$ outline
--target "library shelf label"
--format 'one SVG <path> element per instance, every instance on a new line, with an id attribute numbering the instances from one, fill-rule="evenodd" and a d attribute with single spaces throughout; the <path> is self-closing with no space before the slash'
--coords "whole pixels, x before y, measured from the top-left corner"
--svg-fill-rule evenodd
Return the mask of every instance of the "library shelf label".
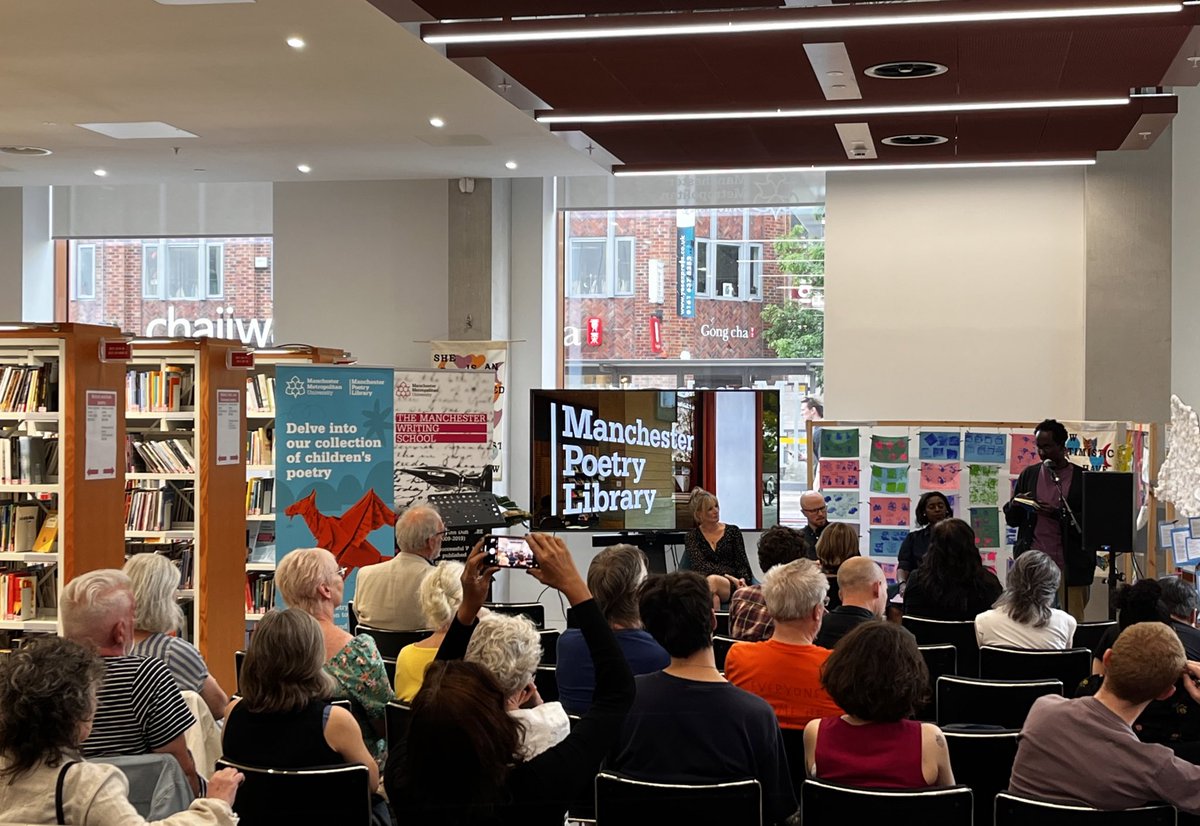
<path id="1" fill-rule="evenodd" d="M 87 390 L 86 395 L 85 470 L 85 479 L 90 481 L 116 478 L 118 409 L 117 404 L 117 392 L 110 390 Z"/>

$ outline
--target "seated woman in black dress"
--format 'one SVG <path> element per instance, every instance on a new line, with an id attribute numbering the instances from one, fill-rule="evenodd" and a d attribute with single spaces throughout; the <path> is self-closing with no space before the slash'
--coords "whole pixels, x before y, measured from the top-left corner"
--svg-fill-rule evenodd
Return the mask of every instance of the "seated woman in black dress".
<path id="1" fill-rule="evenodd" d="M 973 529 L 963 520 L 950 518 L 940 521 L 932 530 L 930 548 L 920 566 L 908 580 L 904 596 L 905 614 L 927 618 L 947 620 L 973 620 L 979 614 L 991 608 L 1003 590 L 996 575 L 984 568 Z"/>
<path id="2" fill-rule="evenodd" d="M 953 516 L 950 503 L 946 495 L 939 491 L 928 491 L 921 496 L 916 505 L 914 514 L 915 520 L 920 529 L 909 532 L 902 543 L 898 553 L 897 580 L 903 583 L 917 569 L 928 551 L 933 527 L 942 520 Z"/>
<path id="3" fill-rule="evenodd" d="M 315 619 L 300 609 L 268 612 L 257 626 L 239 676 L 240 697 L 228 705 L 223 734 L 224 758 L 234 763 L 261 768 L 296 769 L 351 763 L 366 765 L 370 774 L 370 789 L 379 788 L 379 768 L 364 743 L 357 721 L 348 709 L 330 705 L 327 700 L 334 688 L 333 680 L 324 669 L 325 649 L 321 628 Z"/>
<path id="4" fill-rule="evenodd" d="M 752 571 L 746 553 L 742 535 L 738 527 L 720 522 L 719 504 L 715 495 L 701 488 L 695 488 L 690 495 L 689 503 L 696 526 L 685 535 L 685 548 L 686 568 L 705 576 L 714 597 L 714 606 L 729 602 L 733 592 L 747 584 L 752 578 Z"/>

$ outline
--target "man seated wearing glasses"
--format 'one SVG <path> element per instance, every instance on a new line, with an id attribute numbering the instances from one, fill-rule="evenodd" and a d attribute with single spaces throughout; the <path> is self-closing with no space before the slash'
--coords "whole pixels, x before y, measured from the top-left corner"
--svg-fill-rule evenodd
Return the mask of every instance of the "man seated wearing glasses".
<path id="1" fill-rule="evenodd" d="M 809 491 L 801 496 L 800 504 L 807 523 L 801 531 L 809 542 L 810 548 L 809 559 L 816 559 L 815 548 L 821 534 L 829 523 L 828 518 L 827 506 L 823 496 L 819 492 Z"/>
<path id="2" fill-rule="evenodd" d="M 414 630 L 422 628 L 425 623 L 418 596 L 418 588 L 440 554 L 445 527 L 436 509 L 427 505 L 413 505 L 402 514 L 396 523 L 396 538 L 397 552 L 391 560 L 358 570 L 354 604 L 355 611 L 361 624 L 389 630 Z"/>
<path id="3" fill-rule="evenodd" d="M 735 685 L 765 699 L 773 708 L 782 728 L 803 729 L 810 720 L 841 715 L 842 711 L 828 695 L 820 681 L 821 668 L 832 652 L 813 644 L 825 615 L 828 580 L 818 564 L 810 560 L 800 559 L 771 569 L 764 577 L 763 594 L 775 624 L 774 636 L 763 642 L 734 644 L 728 652 L 725 663 L 725 677 Z"/>

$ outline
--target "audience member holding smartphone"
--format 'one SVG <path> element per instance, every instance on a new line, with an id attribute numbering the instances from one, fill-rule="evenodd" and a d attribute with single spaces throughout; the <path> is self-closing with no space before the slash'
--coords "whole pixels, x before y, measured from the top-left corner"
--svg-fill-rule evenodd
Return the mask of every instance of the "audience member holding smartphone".
<path id="1" fill-rule="evenodd" d="M 435 661 L 426 672 L 424 683 L 413 702 L 411 726 L 405 743 L 390 753 L 385 771 L 385 786 L 394 808 L 410 821 L 461 824 L 562 824 L 568 804 L 587 792 L 605 755 L 613 748 L 634 696 L 634 679 L 613 633 L 573 563 L 562 539 L 533 533 L 526 537 L 540 565 L 528 573 L 566 596 L 595 663 L 596 685 L 592 707 L 565 740 L 526 762 L 520 755 L 519 724 L 507 713 L 505 693 L 485 667 L 461 661 L 475 629 L 477 616 L 497 568 L 486 566 L 482 541 L 474 547 L 463 572 L 463 601 Z"/>

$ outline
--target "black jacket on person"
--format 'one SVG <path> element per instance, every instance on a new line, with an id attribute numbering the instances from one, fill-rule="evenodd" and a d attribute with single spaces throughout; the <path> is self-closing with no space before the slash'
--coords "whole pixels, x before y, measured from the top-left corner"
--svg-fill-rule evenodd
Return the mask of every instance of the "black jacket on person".
<path id="1" fill-rule="evenodd" d="M 1064 510 L 1060 515 L 1063 552 L 1066 565 L 1066 585 L 1071 586 L 1088 586 L 1092 584 L 1095 576 L 1095 552 L 1088 553 L 1083 547 L 1081 532 L 1076 530 Z M 1009 526 L 1018 528 L 1017 540 L 1014 546 L 1014 558 L 1032 547 L 1037 515 L 1028 508 L 1011 502 L 1004 504 L 1005 521 Z M 1073 481 L 1066 495 L 1066 503 L 1079 521 L 1083 519 L 1083 490 L 1082 475 L 1086 470 L 1075 464 Z M 1023 469 L 1017 479 L 1016 494 L 1036 494 L 1038 481 L 1043 465 L 1039 463 Z"/>

